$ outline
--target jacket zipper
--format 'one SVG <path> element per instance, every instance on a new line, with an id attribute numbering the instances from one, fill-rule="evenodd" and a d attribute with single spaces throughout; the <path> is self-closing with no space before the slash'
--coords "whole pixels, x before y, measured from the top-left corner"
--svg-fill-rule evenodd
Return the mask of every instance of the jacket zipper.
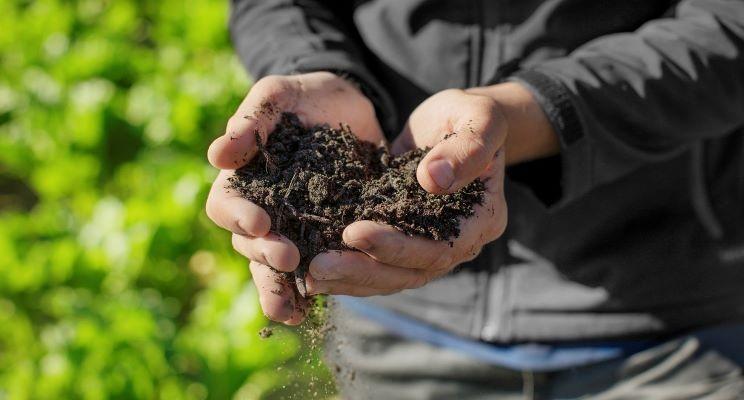
<path id="1" fill-rule="evenodd" d="M 482 2 L 485 0 L 477 0 L 472 3 L 471 11 L 473 23 L 470 30 L 470 60 L 468 74 L 468 78 L 466 83 L 467 87 L 475 87 L 480 85 L 481 79 L 482 65 L 483 37 L 484 16 L 483 13 L 484 8 Z"/>

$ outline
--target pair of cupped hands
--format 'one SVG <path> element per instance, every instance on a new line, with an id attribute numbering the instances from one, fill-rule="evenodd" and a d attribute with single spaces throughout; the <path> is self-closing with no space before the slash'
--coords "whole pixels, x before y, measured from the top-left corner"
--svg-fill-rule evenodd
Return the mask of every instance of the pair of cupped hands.
<path id="1" fill-rule="evenodd" d="M 486 191 L 483 203 L 475 207 L 475 215 L 461 222 L 461 234 L 450 243 L 405 235 L 394 227 L 370 221 L 356 221 L 343 230 L 343 243 L 358 251 L 331 251 L 317 255 L 310 263 L 306 286 L 309 294 L 342 294 L 356 296 L 390 294 L 406 289 L 420 287 L 450 271 L 459 264 L 473 259 L 484 245 L 498 238 L 504 231 L 507 220 L 506 203 L 502 192 L 505 161 L 504 148 L 508 127 L 498 103 L 477 90 L 449 89 L 431 96 L 413 111 L 403 130 L 390 146 L 392 153 L 397 154 L 419 147 L 432 147 L 415 171 L 419 184 L 427 191 L 434 194 L 454 193 L 479 177 L 485 179 Z M 359 138 L 380 145 L 387 145 L 372 103 L 354 84 L 328 71 L 286 76 L 269 76 L 256 82 L 233 116 L 229 119 L 225 133 L 211 144 L 208 154 L 210 164 L 221 170 L 212 187 L 206 206 L 207 215 L 218 225 L 232 232 L 232 246 L 241 254 L 251 260 L 250 268 L 263 312 L 272 320 L 292 325 L 299 324 L 304 318 L 304 299 L 296 295 L 278 275 L 282 272 L 293 272 L 298 266 L 301 257 L 296 246 L 285 237 L 271 230 L 272 221 L 263 209 L 227 188 L 228 178 L 258 152 L 254 131 L 265 141 L 284 112 L 296 113 L 306 127 L 325 123 L 331 126 L 348 125 Z M 279 112 L 269 113 L 257 112 L 267 101 Z M 456 133 L 444 141 L 445 134 Z"/>

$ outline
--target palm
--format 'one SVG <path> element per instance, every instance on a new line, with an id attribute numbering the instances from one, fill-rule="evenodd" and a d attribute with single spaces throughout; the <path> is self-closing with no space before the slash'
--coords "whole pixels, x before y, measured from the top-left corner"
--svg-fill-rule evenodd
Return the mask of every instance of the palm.
<path id="1" fill-rule="evenodd" d="M 352 130 L 360 139 L 379 144 L 384 143 L 384 137 L 375 115 L 374 109 L 369 101 L 355 88 L 351 84 L 336 77 L 326 77 L 311 84 L 304 84 L 302 91 L 293 107 L 285 110 L 297 114 L 305 125 L 327 124 L 335 128 L 341 124 L 350 126 Z"/>
<path id="2" fill-rule="evenodd" d="M 254 132 L 258 132 L 263 140 L 267 139 L 283 112 L 291 112 L 297 114 L 304 125 L 309 126 L 323 124 L 336 127 L 340 124 L 349 125 L 359 138 L 378 144 L 384 144 L 384 136 L 375 116 L 374 108 L 369 100 L 349 82 L 331 73 L 320 72 L 288 77 L 267 77 L 256 83 L 251 91 L 228 122 L 226 134 L 216 139 L 209 148 L 209 159 L 212 164 L 221 169 L 235 169 L 250 160 L 256 152 L 256 145 Z"/>
<path id="3" fill-rule="evenodd" d="M 375 116 L 374 108 L 369 100 L 352 84 L 333 74 L 321 72 L 301 75 L 265 78 L 255 84 L 251 91 L 228 122 L 225 134 L 214 141 L 209 150 L 209 161 L 221 171 L 214 183 L 207 203 L 207 213 L 214 222 L 233 233 L 233 248 L 251 260 L 250 267 L 254 282 L 259 290 L 259 299 L 264 311 L 271 319 L 289 324 L 299 323 L 303 319 L 304 299 L 293 295 L 294 291 L 279 276 L 279 272 L 293 272 L 300 262 L 299 249 L 284 236 L 270 232 L 271 220 L 265 211 L 226 187 L 228 178 L 233 174 L 233 170 L 250 161 L 257 151 L 256 132 L 266 141 L 283 112 L 296 113 L 305 126 L 325 124 L 330 126 L 347 125 L 363 140 L 382 145 L 385 139 Z"/>

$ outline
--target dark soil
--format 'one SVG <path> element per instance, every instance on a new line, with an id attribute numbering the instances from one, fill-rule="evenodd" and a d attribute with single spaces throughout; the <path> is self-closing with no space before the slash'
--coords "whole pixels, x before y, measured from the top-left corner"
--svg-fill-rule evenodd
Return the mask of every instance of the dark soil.
<path id="1" fill-rule="evenodd" d="M 455 194 L 441 195 L 428 194 L 416 181 L 416 167 L 428 150 L 418 149 L 394 157 L 386 149 L 358 140 L 348 127 L 333 129 L 327 126 L 303 127 L 295 115 L 286 112 L 265 145 L 256 132 L 259 153 L 249 164 L 237 170 L 229 185 L 247 199 L 264 208 L 272 219 L 272 231 L 282 234 L 294 242 L 300 250 L 301 262 L 294 278 L 300 295 L 305 296 L 304 278 L 309 264 L 314 256 L 327 250 L 346 250 L 341 235 L 344 228 L 355 221 L 370 220 L 389 224 L 409 235 L 418 235 L 430 239 L 447 241 L 459 235 L 459 218 L 473 215 L 474 204 L 481 204 L 485 188 L 483 181 L 476 180 Z"/>

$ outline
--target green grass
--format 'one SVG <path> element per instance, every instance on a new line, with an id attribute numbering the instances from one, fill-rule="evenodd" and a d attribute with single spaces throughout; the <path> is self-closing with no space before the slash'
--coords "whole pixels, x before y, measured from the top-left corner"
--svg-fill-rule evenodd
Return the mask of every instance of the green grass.
<path id="1" fill-rule="evenodd" d="M 105 0 L 8 0 L 0 2 L 0 311 L 0 399 L 251 399 L 289 396 L 313 379 L 328 393 L 327 371 L 316 365 L 315 354 L 300 354 L 300 337 L 282 328 L 276 338 L 261 341 L 256 332 L 267 323 L 260 311 L 245 260 L 231 251 L 228 234 L 213 226 L 202 209 L 214 171 L 205 161 L 205 150 L 212 138 L 223 132 L 225 122 L 251 85 L 231 49 L 226 28 L 227 0 L 159 1 Z"/>

